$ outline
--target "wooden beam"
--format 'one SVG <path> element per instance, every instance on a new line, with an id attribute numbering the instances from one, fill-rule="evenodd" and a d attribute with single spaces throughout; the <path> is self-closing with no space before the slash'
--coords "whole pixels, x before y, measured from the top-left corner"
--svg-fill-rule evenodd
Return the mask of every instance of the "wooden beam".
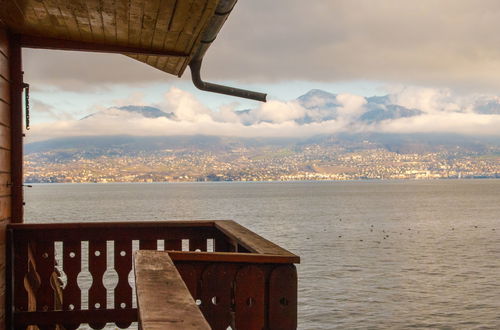
<path id="1" fill-rule="evenodd" d="M 59 311 L 54 311 L 20 312 L 18 311 L 14 312 L 14 322 L 15 328 L 24 328 L 30 325 L 52 325 L 56 322 L 59 324 L 74 324 L 87 323 L 91 320 L 98 323 L 115 322 L 133 322 L 137 321 L 137 309 L 130 308 L 128 309 L 113 309 L 91 310 Z"/>
<path id="2" fill-rule="evenodd" d="M 206 330 L 211 329 L 200 310 L 197 306 L 190 293 L 167 252 L 143 250 L 135 252 L 134 262 L 137 303 L 139 314 L 139 324 L 141 329 L 148 330 L 201 329 Z"/>
<path id="3" fill-rule="evenodd" d="M 168 251 L 170 258 L 174 261 L 180 261 L 213 262 L 222 262 L 245 263 L 270 263 L 274 264 L 281 263 L 285 264 L 300 263 L 300 257 L 293 255 L 276 255 L 266 254 L 248 253 L 226 252 L 207 252 L 185 251 Z"/>
<path id="4" fill-rule="evenodd" d="M 11 205 L 12 214 L 11 223 L 23 223 L 23 207 L 24 203 L 23 198 L 23 100 L 22 102 L 23 88 L 22 53 L 19 38 L 16 36 L 11 36 L 10 41 L 10 54 L 9 58 L 10 66 L 10 75 L 11 89 L 10 94 L 11 104 L 11 142 L 12 144 L 11 155 L 12 194 Z"/>
<path id="5" fill-rule="evenodd" d="M 54 38 L 40 37 L 25 35 L 20 35 L 19 38 L 21 46 L 27 48 L 59 50 L 95 52 L 106 53 L 131 54 L 150 55 L 158 56 L 179 57 L 187 58 L 190 55 L 183 52 L 168 50 L 144 48 L 145 47 L 135 47 L 118 45 L 106 44 L 59 39 Z"/>

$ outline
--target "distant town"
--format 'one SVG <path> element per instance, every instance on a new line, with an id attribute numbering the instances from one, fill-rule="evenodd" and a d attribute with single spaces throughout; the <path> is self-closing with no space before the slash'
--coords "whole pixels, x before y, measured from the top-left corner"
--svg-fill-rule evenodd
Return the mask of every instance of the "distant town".
<path id="1" fill-rule="evenodd" d="M 363 148 L 352 149 L 338 145 L 330 145 L 310 144 L 290 147 L 270 146 L 242 146 L 217 150 L 205 150 L 201 148 L 182 148 L 158 150 L 154 152 L 137 152 L 132 154 L 111 150 L 95 155 L 89 155 L 88 151 L 47 151 L 28 154 L 25 158 L 25 182 L 30 183 L 95 183 L 118 182 L 189 182 L 212 181 L 276 181 L 321 180 L 437 179 L 460 178 L 500 178 L 500 150 L 478 153 L 456 147 L 452 150 L 448 148 L 431 152 L 403 153 L 387 150 L 365 140 Z"/>

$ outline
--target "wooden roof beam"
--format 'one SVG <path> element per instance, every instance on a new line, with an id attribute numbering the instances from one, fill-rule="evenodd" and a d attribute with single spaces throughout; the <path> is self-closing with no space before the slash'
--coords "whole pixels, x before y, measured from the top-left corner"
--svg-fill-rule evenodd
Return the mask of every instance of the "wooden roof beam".
<path id="1" fill-rule="evenodd" d="M 187 57 L 190 55 L 182 52 L 163 50 L 157 50 L 145 48 L 106 44 L 59 39 L 53 38 L 24 35 L 20 35 L 19 38 L 21 46 L 26 48 L 45 49 L 57 50 L 80 51 L 106 53 L 131 54 L 178 57 Z"/>

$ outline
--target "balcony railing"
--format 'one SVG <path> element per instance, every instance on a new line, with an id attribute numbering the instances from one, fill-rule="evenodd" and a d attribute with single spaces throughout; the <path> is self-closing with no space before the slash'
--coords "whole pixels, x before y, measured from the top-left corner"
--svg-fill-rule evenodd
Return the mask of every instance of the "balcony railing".
<path id="1" fill-rule="evenodd" d="M 297 324 L 297 277 L 294 263 L 299 263 L 299 257 L 266 240 L 233 221 L 187 221 L 104 223 L 24 224 L 8 225 L 7 315 L 11 328 L 22 329 L 35 325 L 42 329 L 51 329 L 62 326 L 66 329 L 76 329 L 83 323 L 94 329 L 102 329 L 109 323 L 114 323 L 115 327 L 126 328 L 138 321 L 132 272 L 134 250 L 166 250 L 196 303 L 212 329 L 295 329 Z"/>

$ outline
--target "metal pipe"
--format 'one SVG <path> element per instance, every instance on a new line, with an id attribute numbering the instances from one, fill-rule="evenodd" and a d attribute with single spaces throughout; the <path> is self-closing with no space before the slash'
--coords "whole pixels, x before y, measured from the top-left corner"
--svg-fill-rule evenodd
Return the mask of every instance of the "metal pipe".
<path id="1" fill-rule="evenodd" d="M 266 102 L 266 98 L 267 94 L 263 93 L 246 90 L 212 83 L 204 82 L 201 78 L 201 66 L 202 60 L 195 61 L 191 61 L 189 65 L 190 67 L 192 80 L 195 86 L 199 89 L 205 91 L 223 94 L 233 96 L 256 100 L 262 102 Z"/>
<path id="2" fill-rule="evenodd" d="M 201 66 L 204 55 L 211 44 L 216 38 L 222 26 L 231 12 L 237 1 L 238 0 L 219 0 L 216 10 L 205 30 L 202 36 L 200 45 L 198 49 L 189 64 L 191 72 L 192 80 L 195 86 L 201 90 L 211 92 L 245 98 L 265 102 L 267 94 L 211 83 L 205 82 L 201 79 Z"/>

